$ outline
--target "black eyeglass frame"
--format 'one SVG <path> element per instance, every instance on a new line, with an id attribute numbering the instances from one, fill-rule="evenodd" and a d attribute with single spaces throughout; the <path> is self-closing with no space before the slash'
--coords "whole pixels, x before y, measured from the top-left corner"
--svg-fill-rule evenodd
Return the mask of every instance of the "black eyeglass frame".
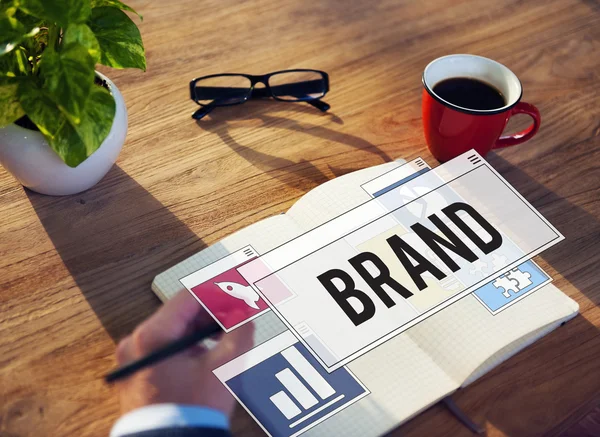
<path id="1" fill-rule="evenodd" d="M 253 98 L 260 98 L 271 97 L 276 100 L 290 103 L 299 102 L 305 102 L 314 106 L 318 109 L 324 112 L 331 108 L 328 104 L 320 100 L 326 95 L 329 90 L 329 76 L 325 71 L 310 69 L 290 69 L 288 70 L 282 70 L 262 75 L 253 75 L 238 73 L 228 73 L 216 74 L 195 78 L 190 81 L 190 98 L 200 106 L 206 109 L 206 111 L 198 110 L 193 116 L 193 118 L 199 119 L 208 114 L 213 108 L 237 105 L 242 104 Z M 274 93 L 268 80 L 273 76 L 284 73 L 292 73 L 294 72 L 306 72 L 319 73 L 323 78 L 318 80 L 324 82 L 324 89 L 322 94 L 318 97 L 304 96 L 306 97 L 299 97 L 295 100 L 291 100 L 279 97 Z M 200 103 L 195 93 L 197 81 L 218 77 L 229 77 L 246 77 L 250 82 L 250 87 L 246 95 L 241 100 L 229 103 L 218 103 L 216 100 L 207 104 Z M 258 83 L 262 83 L 266 87 L 257 89 L 255 87 Z"/>

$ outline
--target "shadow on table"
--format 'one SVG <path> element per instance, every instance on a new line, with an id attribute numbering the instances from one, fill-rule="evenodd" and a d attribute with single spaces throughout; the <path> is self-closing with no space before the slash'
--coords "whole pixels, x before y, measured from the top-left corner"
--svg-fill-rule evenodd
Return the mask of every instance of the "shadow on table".
<path id="1" fill-rule="evenodd" d="M 119 167 L 115 165 L 99 184 L 83 193 L 64 197 L 48 197 L 26 190 L 32 205 L 61 258 L 92 309 L 108 333 L 115 342 L 132 331 L 135 326 L 153 312 L 159 306 L 159 301 L 149 288 L 154 276 L 205 247 L 203 241 L 155 198 Z"/>
<path id="2" fill-rule="evenodd" d="M 389 162 L 393 159 L 375 145 L 359 137 L 334 130 L 327 127 L 297 121 L 275 113 L 285 114 L 290 112 L 311 114 L 315 119 L 326 118 L 342 126 L 344 121 L 331 112 L 321 113 L 315 109 L 305 104 L 297 103 L 292 104 L 266 100 L 254 100 L 241 105 L 217 108 L 203 119 L 197 121 L 198 126 L 205 130 L 218 135 L 225 144 L 253 165 L 289 186 L 296 188 L 306 188 L 306 181 L 315 186 L 329 180 L 327 176 L 313 164 L 305 159 L 301 159 L 297 162 L 291 160 L 270 155 L 241 144 L 231 134 L 232 129 L 245 127 L 249 130 L 270 128 L 274 133 L 288 131 L 297 132 L 346 145 L 353 149 L 360 149 L 379 156 L 383 162 Z M 340 176 L 356 169 L 344 169 L 329 166 L 335 176 Z M 255 124 L 256 119 L 260 121 L 260 126 Z M 246 122 L 254 122 L 251 126 Z"/>
<path id="3" fill-rule="evenodd" d="M 565 236 L 566 239 L 539 255 L 568 281 L 596 305 L 600 304 L 600 277 L 597 273 L 597 264 L 600 260 L 597 244 L 600 240 L 600 221 L 594 216 L 579 206 L 553 192 L 532 178 L 519 168 L 514 166 L 499 156 L 492 154 L 486 158 L 500 174 L 510 183 Z M 598 178 L 586 177 L 567 172 L 557 175 L 557 179 L 563 179 L 561 186 L 572 185 L 577 188 L 571 190 L 573 197 L 577 193 L 581 203 L 586 195 L 590 203 L 597 201 L 598 196 L 597 189 Z"/>
<path id="4" fill-rule="evenodd" d="M 476 398 L 483 399 L 498 398 L 481 409 L 487 410 L 481 422 L 486 421 L 505 435 L 515 435 L 540 434 L 540 424 L 552 422 L 554 429 L 544 431 L 544 435 L 561 435 L 571 424 L 575 410 L 584 406 L 583 400 L 595 397 L 600 389 L 600 379 L 594 383 L 581 375 L 597 373 L 598 354 L 592 352 L 600 347 L 598 328 L 585 317 L 580 315 L 504 363 L 458 396 L 458 400 L 469 399 L 469 390 L 477 393 Z M 600 277 L 597 273 L 597 265 L 600 260 L 597 245 L 600 240 L 600 221 L 580 206 L 597 200 L 597 179 L 583 177 L 568 170 L 557 174 L 553 182 L 568 198 L 562 197 L 531 177 L 522 169 L 513 165 L 495 153 L 486 158 L 498 171 L 509 182 L 565 236 L 565 240 L 540 254 L 539 256 L 596 306 L 600 303 Z M 580 313 L 590 304 L 580 298 Z M 554 283 L 559 287 L 564 286 L 564 279 Z M 569 199 L 577 197 L 579 206 Z"/>

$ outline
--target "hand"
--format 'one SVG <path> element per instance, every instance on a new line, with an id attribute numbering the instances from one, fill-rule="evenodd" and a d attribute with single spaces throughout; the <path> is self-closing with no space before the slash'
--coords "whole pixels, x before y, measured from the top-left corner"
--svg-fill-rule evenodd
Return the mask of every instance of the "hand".
<path id="1" fill-rule="evenodd" d="M 250 349 L 253 343 L 253 324 L 249 323 L 223 336 L 214 349 L 208 350 L 202 346 L 193 347 L 151 367 L 140 371 L 118 384 L 122 414 L 147 405 L 162 403 L 174 403 L 203 406 L 219 410 L 229 416 L 232 412 L 236 401 L 211 371 Z M 189 293 L 181 292 L 135 329 L 132 335 L 128 336 L 119 343 L 116 353 L 117 361 L 120 366 L 140 358 L 173 341 L 178 339 L 211 322 L 211 317 Z"/>

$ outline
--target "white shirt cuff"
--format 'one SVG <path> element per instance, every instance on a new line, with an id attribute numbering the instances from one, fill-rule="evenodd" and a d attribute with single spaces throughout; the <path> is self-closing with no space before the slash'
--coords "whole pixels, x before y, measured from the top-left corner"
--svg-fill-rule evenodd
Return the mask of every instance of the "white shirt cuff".
<path id="1" fill-rule="evenodd" d="M 179 427 L 197 427 L 227 429 L 229 428 L 228 419 L 225 414 L 217 410 L 205 407 L 188 405 L 168 404 L 157 404 L 140 408 L 130 412 L 120 418 L 114 425 L 110 433 L 110 437 L 121 437 L 130 434 L 157 429 Z"/>

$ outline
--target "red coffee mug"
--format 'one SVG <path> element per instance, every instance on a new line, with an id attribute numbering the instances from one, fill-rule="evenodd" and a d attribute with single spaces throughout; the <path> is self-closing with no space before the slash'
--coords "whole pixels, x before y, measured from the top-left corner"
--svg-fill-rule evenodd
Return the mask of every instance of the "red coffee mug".
<path id="1" fill-rule="evenodd" d="M 538 131 L 541 121 L 539 110 L 533 105 L 520 101 L 522 94 L 522 86 L 516 75 L 505 66 L 495 61 L 475 55 L 458 54 L 441 57 L 428 64 L 423 73 L 422 114 L 426 141 L 433 156 L 441 162 L 447 161 L 473 148 L 483 156 L 493 149 L 521 144 L 534 136 Z M 443 99 L 433 91 L 436 84 L 449 78 L 473 78 L 492 85 L 503 94 L 506 104 L 501 108 L 489 110 L 477 110 L 458 106 Z M 501 135 L 510 117 L 516 114 L 526 114 L 532 117 L 533 123 L 526 129 L 518 133 L 506 136 Z"/>

